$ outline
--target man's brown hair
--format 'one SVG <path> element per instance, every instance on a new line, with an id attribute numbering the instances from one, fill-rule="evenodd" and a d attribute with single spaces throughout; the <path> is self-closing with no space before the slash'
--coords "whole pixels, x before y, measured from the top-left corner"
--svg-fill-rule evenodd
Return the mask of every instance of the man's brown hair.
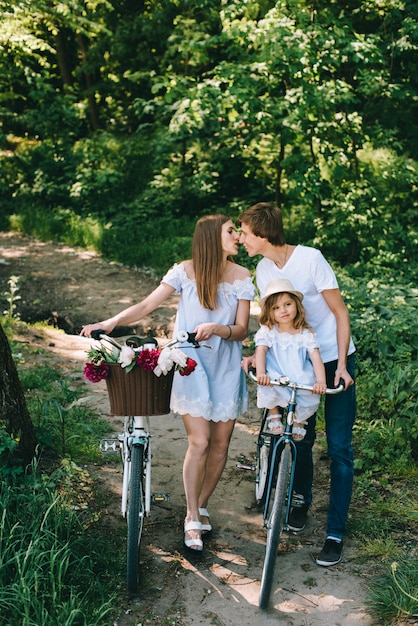
<path id="1" fill-rule="evenodd" d="M 239 216 L 238 220 L 239 224 L 243 224 L 248 225 L 254 235 L 267 239 L 273 245 L 278 246 L 282 246 L 286 244 L 284 233 L 282 213 L 279 208 L 273 206 L 269 203 L 265 202 L 260 202 L 247 209 Z"/>

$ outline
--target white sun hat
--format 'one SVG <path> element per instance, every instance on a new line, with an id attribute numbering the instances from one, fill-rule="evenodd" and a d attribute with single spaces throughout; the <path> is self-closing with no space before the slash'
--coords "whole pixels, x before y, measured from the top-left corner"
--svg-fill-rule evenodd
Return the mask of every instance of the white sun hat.
<path id="1" fill-rule="evenodd" d="M 266 288 L 266 292 L 264 296 L 261 300 L 260 304 L 263 304 L 268 297 L 274 294 L 284 293 L 289 293 L 295 295 L 301 302 L 304 296 L 301 292 L 294 290 L 293 286 L 289 280 L 285 279 L 277 279 L 268 283 Z"/>

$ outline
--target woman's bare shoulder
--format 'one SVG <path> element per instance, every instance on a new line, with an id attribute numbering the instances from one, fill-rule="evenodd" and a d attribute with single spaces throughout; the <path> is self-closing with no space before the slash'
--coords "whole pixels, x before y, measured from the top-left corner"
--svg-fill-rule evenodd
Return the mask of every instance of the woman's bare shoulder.
<path id="1" fill-rule="evenodd" d="M 232 280 L 245 280 L 246 278 L 251 276 L 250 272 L 246 267 L 233 263 L 230 264 L 230 269 Z"/>
<path id="2" fill-rule="evenodd" d="M 189 260 L 185 260 L 180 262 L 180 263 L 183 267 L 188 277 L 194 279 L 195 275 L 193 264 L 192 260 L 190 258 Z"/>

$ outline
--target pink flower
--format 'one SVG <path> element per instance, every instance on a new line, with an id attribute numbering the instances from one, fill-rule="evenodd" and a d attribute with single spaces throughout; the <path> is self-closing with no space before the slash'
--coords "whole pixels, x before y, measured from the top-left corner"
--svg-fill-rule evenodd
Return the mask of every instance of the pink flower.
<path id="1" fill-rule="evenodd" d="M 188 356 L 187 361 L 185 367 L 181 368 L 179 368 L 179 372 L 181 376 L 187 376 L 191 374 L 195 369 L 197 365 L 196 361 L 189 357 Z"/>
<path id="2" fill-rule="evenodd" d="M 160 354 L 159 350 L 155 349 L 145 349 L 140 351 L 137 358 L 137 362 L 144 371 L 153 372 L 158 363 L 158 359 Z"/>
<path id="3" fill-rule="evenodd" d="M 86 379 L 94 383 L 95 383 L 107 378 L 109 373 L 109 367 L 106 363 L 102 363 L 97 365 L 90 363 L 86 363 L 84 370 L 84 375 Z"/>

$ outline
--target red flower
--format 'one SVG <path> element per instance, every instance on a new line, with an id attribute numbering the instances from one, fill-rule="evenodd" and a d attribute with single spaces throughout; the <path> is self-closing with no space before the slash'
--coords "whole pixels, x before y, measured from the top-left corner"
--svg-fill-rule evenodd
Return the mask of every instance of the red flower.
<path id="1" fill-rule="evenodd" d="M 137 358 L 137 362 L 144 371 L 153 372 L 157 364 L 160 352 L 156 349 L 145 349 L 140 351 Z"/>
<path id="2" fill-rule="evenodd" d="M 86 363 L 84 370 L 84 376 L 91 382 L 95 383 L 107 378 L 109 373 L 109 367 L 106 363 L 102 363 L 97 365 L 90 363 Z"/>
<path id="3" fill-rule="evenodd" d="M 184 368 L 180 369 L 179 370 L 180 375 L 183 376 L 187 376 L 191 374 L 195 369 L 197 365 L 196 361 L 189 357 L 187 359 L 186 365 Z"/>

